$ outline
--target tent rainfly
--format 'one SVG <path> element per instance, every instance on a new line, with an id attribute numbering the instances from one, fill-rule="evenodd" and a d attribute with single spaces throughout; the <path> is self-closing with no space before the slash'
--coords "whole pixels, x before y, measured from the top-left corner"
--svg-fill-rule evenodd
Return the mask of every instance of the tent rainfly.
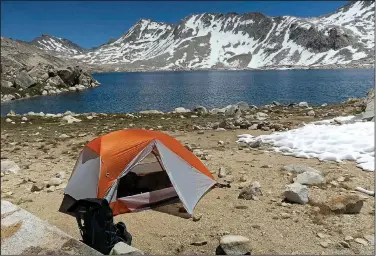
<path id="1" fill-rule="evenodd" d="M 161 132 L 136 129 L 131 129 L 112 132 L 94 139 L 87 144 L 81 152 L 64 192 L 64 198 L 59 211 L 69 214 L 66 210 L 77 200 L 89 198 L 105 198 L 110 204 L 114 215 L 147 209 L 179 199 L 183 204 L 187 212 L 192 215 L 194 208 L 200 199 L 216 182 L 211 173 L 198 158 L 174 138 Z"/>

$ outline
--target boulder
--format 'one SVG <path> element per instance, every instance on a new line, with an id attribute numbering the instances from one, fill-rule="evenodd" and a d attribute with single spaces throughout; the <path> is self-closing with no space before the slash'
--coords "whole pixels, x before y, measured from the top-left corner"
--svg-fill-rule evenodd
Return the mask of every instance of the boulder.
<path id="1" fill-rule="evenodd" d="M 1 200 L 1 254 L 4 255 L 102 255 L 102 254 L 79 241 L 52 225 L 8 201 Z"/>
<path id="2" fill-rule="evenodd" d="M 21 71 L 16 77 L 14 83 L 15 85 L 25 89 L 25 88 L 29 88 L 35 85 L 36 83 L 36 82 L 29 74 L 24 71 Z"/>
<path id="3" fill-rule="evenodd" d="M 84 85 L 79 84 L 75 85 L 75 86 L 77 90 L 78 91 L 82 91 L 86 89 L 86 87 Z"/>
<path id="4" fill-rule="evenodd" d="M 14 95 L 10 94 L 4 94 L 6 95 L 2 95 L 1 102 L 5 102 L 10 101 L 16 99 L 16 97 Z"/>
<path id="5" fill-rule="evenodd" d="M 328 202 L 327 205 L 330 209 L 332 211 L 336 213 L 345 214 L 358 214 L 360 211 L 363 205 L 363 200 L 357 195 L 339 195 L 341 196 L 336 196 L 331 198 Z"/>
<path id="6" fill-rule="evenodd" d="M 1 87 L 8 88 L 9 88 L 13 87 L 13 83 L 9 81 L 1 80 Z"/>
<path id="7" fill-rule="evenodd" d="M 365 102 L 366 107 L 364 112 L 362 115 L 363 120 L 372 120 L 374 117 L 374 110 L 375 112 L 374 103 L 374 89 L 372 88 L 367 94 L 367 96 Z"/>
<path id="8" fill-rule="evenodd" d="M 305 204 L 308 203 L 308 190 L 307 186 L 297 183 L 292 183 L 294 184 L 287 185 L 284 194 L 286 200 L 290 202 L 301 204 Z"/>
<path id="9" fill-rule="evenodd" d="M 51 69 L 53 69 L 53 66 L 51 65 L 40 63 L 39 63 L 35 66 L 29 71 L 28 72 L 29 75 L 34 78 L 38 78 L 44 80 L 46 80 L 49 76 L 48 70 Z"/>
<path id="10" fill-rule="evenodd" d="M 247 238 L 242 236 L 236 235 L 226 235 L 222 237 L 221 236 L 219 247 L 217 248 L 216 255 L 250 255 L 252 250 L 250 242 L 251 241 Z"/>
<path id="11" fill-rule="evenodd" d="M 237 105 L 229 105 L 224 108 L 224 112 L 225 116 L 231 116 L 235 115 L 235 114 L 239 108 Z"/>
<path id="12" fill-rule="evenodd" d="M 154 114 L 165 114 L 163 112 L 156 110 L 146 110 L 144 111 L 140 111 L 139 114 L 145 114 L 143 115 Z"/>
<path id="13" fill-rule="evenodd" d="M 309 106 L 307 102 L 302 102 L 298 103 L 298 106 L 301 107 L 307 107 L 308 109 Z"/>
<path id="14" fill-rule="evenodd" d="M 182 107 L 177 107 L 179 108 L 175 108 L 173 112 L 176 113 L 187 113 L 192 112 L 188 109 L 186 109 Z"/>
<path id="15" fill-rule="evenodd" d="M 262 145 L 262 141 L 261 139 L 257 139 L 253 141 L 249 143 L 248 142 L 248 146 L 251 148 L 257 148 L 261 146 Z"/>
<path id="16" fill-rule="evenodd" d="M 249 104 L 245 102 L 239 102 L 235 104 L 239 110 L 244 111 L 246 111 L 250 109 Z"/>
<path id="17" fill-rule="evenodd" d="M 295 182 L 305 185 L 316 185 L 321 184 L 325 182 L 325 180 L 320 174 L 316 172 L 307 171 L 297 175 Z"/>
<path id="18" fill-rule="evenodd" d="M 74 117 L 70 115 L 67 115 L 63 117 L 62 120 L 62 121 L 67 123 L 70 124 L 76 122 L 81 122 L 82 120 L 75 118 Z"/>
<path id="19" fill-rule="evenodd" d="M 78 78 L 78 83 L 83 85 L 87 87 L 90 87 L 92 82 L 92 78 L 90 77 L 91 76 L 85 73 L 81 73 L 79 77 Z"/>
<path id="20" fill-rule="evenodd" d="M 141 251 L 123 242 L 118 242 L 113 248 L 110 253 L 109 255 L 142 255 L 145 254 Z"/>
<path id="21" fill-rule="evenodd" d="M 315 112 L 312 110 L 311 110 L 306 114 L 309 116 L 315 116 Z"/>
<path id="22" fill-rule="evenodd" d="M 261 121 L 267 119 L 268 115 L 268 114 L 262 112 L 258 112 L 257 114 L 256 112 L 256 119 Z"/>
<path id="23" fill-rule="evenodd" d="M 69 86 L 73 86 L 79 82 L 80 70 L 76 68 L 74 69 L 69 67 L 66 69 L 61 69 L 57 70 L 57 73 L 59 77 L 63 80 L 65 84 Z"/>
<path id="24" fill-rule="evenodd" d="M 50 86 L 56 87 L 60 87 L 65 86 L 64 81 L 58 76 L 54 76 L 56 77 L 52 77 L 48 78 L 46 82 L 50 84 Z"/>
<path id="25" fill-rule="evenodd" d="M 207 114 L 208 112 L 207 108 L 206 108 L 203 106 L 196 106 L 193 110 L 193 111 L 198 113 L 199 114 Z"/>
<path id="26" fill-rule="evenodd" d="M 8 173 L 18 174 L 21 169 L 20 168 L 14 161 L 8 160 L 1 160 L 1 172 Z"/>

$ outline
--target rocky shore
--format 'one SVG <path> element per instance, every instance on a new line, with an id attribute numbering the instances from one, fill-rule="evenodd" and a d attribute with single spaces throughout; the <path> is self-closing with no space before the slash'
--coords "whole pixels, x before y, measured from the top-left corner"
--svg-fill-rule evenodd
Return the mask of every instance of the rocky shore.
<path id="1" fill-rule="evenodd" d="M 371 102 L 372 92 L 367 99 L 350 99 L 346 102 L 312 107 L 303 102 L 283 106 L 277 102 L 261 107 L 250 106 L 243 101 L 223 108 L 209 109 L 199 105 L 193 109 L 177 108 L 167 114 L 156 110 L 143 111 L 136 113 L 91 113 L 77 114 L 69 111 L 60 114 L 32 113 L 21 115 L 12 112 L 1 118 L 1 197 L 17 205 L 56 226 L 76 239 L 80 238 L 75 220 L 58 212 L 64 189 L 80 150 L 95 137 L 115 130 L 137 128 L 162 131 L 175 137 L 204 162 L 218 180 L 218 186 L 208 193 L 198 204 L 192 219 L 179 211 L 179 205 L 168 210 L 150 211 L 117 216 L 116 221 L 124 221 L 134 238 L 134 246 L 147 253 L 158 254 L 204 253 L 209 254 L 239 251 L 263 254 L 374 254 L 374 194 L 366 194 L 374 188 L 373 173 L 361 171 L 351 160 L 341 163 L 298 158 L 282 155 L 271 150 L 270 145 L 258 142 L 253 144 L 237 143 L 238 135 L 247 133 L 255 136 L 293 129 L 303 124 L 339 116 L 361 115 Z M 339 119 L 332 121 L 337 125 L 342 124 Z"/>
<path id="2" fill-rule="evenodd" d="M 39 63 L 35 66 L 24 68 L 18 70 L 13 68 L 9 69 L 2 75 L 1 86 L 1 103 L 17 99 L 27 98 L 35 96 L 56 95 L 65 92 L 73 92 L 80 91 L 98 86 L 99 82 L 93 78 L 87 73 L 78 67 L 57 68 L 51 65 Z"/>

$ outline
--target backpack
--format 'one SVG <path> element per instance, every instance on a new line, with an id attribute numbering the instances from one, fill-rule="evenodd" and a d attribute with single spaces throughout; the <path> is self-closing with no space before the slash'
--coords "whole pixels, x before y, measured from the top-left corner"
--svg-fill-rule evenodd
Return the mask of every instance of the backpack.
<path id="1" fill-rule="evenodd" d="M 78 201 L 68 209 L 68 211 L 74 213 L 79 227 L 83 242 L 89 246 L 104 254 L 109 254 L 114 245 L 119 242 L 123 242 L 131 246 L 132 238 L 130 233 L 128 232 L 124 223 L 120 222 L 115 225 L 113 221 L 113 213 L 106 199 L 93 199 L 83 199 Z"/>

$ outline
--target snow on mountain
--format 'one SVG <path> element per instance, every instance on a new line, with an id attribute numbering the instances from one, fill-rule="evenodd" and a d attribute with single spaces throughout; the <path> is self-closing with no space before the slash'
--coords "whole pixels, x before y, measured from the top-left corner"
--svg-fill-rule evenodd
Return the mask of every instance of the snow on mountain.
<path id="1" fill-rule="evenodd" d="M 67 55 L 73 55 L 85 53 L 87 50 L 81 47 L 74 43 L 69 40 L 48 35 L 44 34 L 40 35 L 42 36 L 36 38 L 32 41 L 29 43 L 43 50 L 50 51 L 52 51 L 58 54 Z"/>
<path id="2" fill-rule="evenodd" d="M 148 69 L 205 68 L 257 68 L 281 66 L 316 66 L 336 64 L 350 64 L 357 61 L 368 64 L 373 63 L 374 53 L 374 15 L 375 3 L 371 1 L 366 2 L 351 1 L 333 13 L 319 17 L 301 18 L 288 16 L 276 17 L 270 17 L 258 12 L 244 14 L 230 13 L 225 14 L 209 13 L 190 15 L 176 25 L 143 19 L 138 22 L 126 33 L 117 40 L 99 47 L 93 50 L 75 55 L 74 58 L 90 64 L 111 64 L 125 69 L 140 68 Z"/>

